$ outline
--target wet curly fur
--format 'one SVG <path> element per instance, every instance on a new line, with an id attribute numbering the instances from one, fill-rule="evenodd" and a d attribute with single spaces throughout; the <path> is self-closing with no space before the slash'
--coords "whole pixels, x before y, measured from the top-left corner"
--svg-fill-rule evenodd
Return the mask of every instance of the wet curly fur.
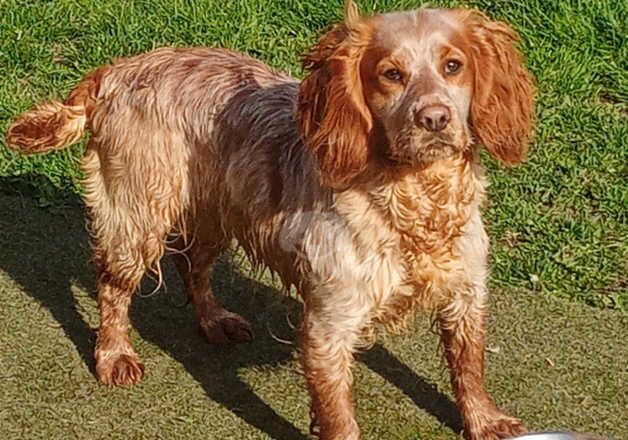
<path id="1" fill-rule="evenodd" d="M 202 331 L 211 343 L 250 341 L 254 334 L 245 319 L 220 307 L 212 293 L 208 272 L 215 259 L 235 238 L 254 262 L 270 267 L 287 286 L 296 286 L 305 304 L 299 353 L 311 397 L 312 415 L 321 439 L 358 439 L 351 394 L 353 352 L 367 345 L 377 323 L 399 331 L 418 308 L 436 316 L 466 437 L 477 440 L 504 438 L 525 431 L 520 422 L 500 412 L 483 386 L 483 368 L 488 240 L 479 213 L 487 182 L 477 156 L 481 145 L 500 162 L 514 164 L 524 160 L 532 125 L 534 87 L 515 46 L 517 36 L 512 29 L 473 10 L 422 10 L 361 17 L 352 1 L 346 1 L 346 20 L 326 33 L 303 59 L 307 75 L 302 83 L 244 55 L 223 49 L 165 48 L 114 62 L 87 75 L 64 102 L 45 103 L 18 117 L 8 132 L 8 146 L 27 154 L 56 150 L 77 141 L 86 128 L 92 135 L 81 163 L 98 279 L 98 295 L 101 319 L 95 353 L 97 377 L 107 385 L 132 385 L 141 380 L 145 370 L 129 340 L 128 306 L 145 271 L 157 271 L 170 233 L 178 234 L 176 260 Z"/>

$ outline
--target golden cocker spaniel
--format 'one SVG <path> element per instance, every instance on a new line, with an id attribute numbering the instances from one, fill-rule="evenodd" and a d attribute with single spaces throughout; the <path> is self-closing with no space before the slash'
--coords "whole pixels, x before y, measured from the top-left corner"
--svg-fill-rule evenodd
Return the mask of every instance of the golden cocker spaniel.
<path id="1" fill-rule="evenodd" d="M 211 343 L 250 341 L 251 325 L 242 317 L 219 306 L 211 290 L 209 269 L 216 258 L 235 238 L 254 263 L 270 267 L 287 286 L 296 286 L 304 302 L 300 356 L 311 398 L 312 415 L 321 438 L 346 440 L 360 437 L 351 398 L 353 353 L 371 342 L 376 324 L 399 330 L 418 308 L 435 313 L 467 439 L 479 440 L 506 438 L 526 431 L 519 421 L 502 413 L 484 388 L 483 375 L 488 241 L 480 211 L 487 181 L 477 155 L 481 144 L 498 161 L 512 165 L 523 161 L 533 124 L 534 85 L 515 46 L 517 36 L 511 28 L 470 9 L 424 9 L 365 17 L 350 0 L 346 1 L 345 21 L 329 30 L 303 59 L 307 77 L 301 82 L 244 55 L 223 49 L 164 48 L 102 66 L 86 76 L 65 101 L 45 103 L 20 116 L 9 129 L 8 145 L 27 154 L 55 150 L 78 141 L 86 128 L 93 134 L 81 163 L 97 272 L 101 322 L 95 352 L 97 377 L 107 385 L 131 385 L 141 380 L 145 370 L 129 340 L 128 307 L 146 270 L 161 274 L 159 265 L 169 233 L 178 236 L 176 260 L 202 331 Z"/>

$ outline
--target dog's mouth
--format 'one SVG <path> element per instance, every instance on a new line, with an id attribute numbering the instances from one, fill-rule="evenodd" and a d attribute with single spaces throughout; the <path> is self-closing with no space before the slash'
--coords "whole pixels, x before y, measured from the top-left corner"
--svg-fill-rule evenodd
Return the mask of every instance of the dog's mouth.
<path id="1" fill-rule="evenodd" d="M 423 161 L 431 159 L 434 160 L 440 159 L 452 156 L 465 150 L 466 143 L 460 142 L 462 143 L 453 142 L 448 139 L 436 139 L 418 148 L 416 154 L 417 158 Z"/>
<path id="2" fill-rule="evenodd" d="M 390 136 L 391 131 L 386 131 L 382 125 L 378 131 L 377 142 L 379 154 L 390 162 L 412 167 L 420 166 L 455 156 L 467 151 L 471 145 L 471 136 L 466 127 L 453 121 L 444 131 L 432 132 L 417 127 L 414 123 L 406 125 L 398 130 L 392 130 L 395 136 Z"/>
<path id="3" fill-rule="evenodd" d="M 430 136 L 430 139 L 410 139 L 406 142 L 397 144 L 395 148 L 391 149 L 389 153 L 389 158 L 394 161 L 412 165 L 416 165 L 433 162 L 459 154 L 466 150 L 467 146 L 467 142 L 455 140 L 450 136 L 442 135 L 437 136 Z"/>

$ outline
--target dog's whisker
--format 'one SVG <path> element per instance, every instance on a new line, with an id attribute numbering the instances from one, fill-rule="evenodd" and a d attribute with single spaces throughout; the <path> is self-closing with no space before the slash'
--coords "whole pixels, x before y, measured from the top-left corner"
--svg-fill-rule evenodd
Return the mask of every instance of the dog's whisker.
<path id="1" fill-rule="evenodd" d="M 295 345 L 293 341 L 291 341 L 284 339 L 280 338 L 273 333 L 268 323 L 266 323 L 266 326 L 268 333 L 271 337 L 271 338 L 280 343 L 286 345 Z"/>

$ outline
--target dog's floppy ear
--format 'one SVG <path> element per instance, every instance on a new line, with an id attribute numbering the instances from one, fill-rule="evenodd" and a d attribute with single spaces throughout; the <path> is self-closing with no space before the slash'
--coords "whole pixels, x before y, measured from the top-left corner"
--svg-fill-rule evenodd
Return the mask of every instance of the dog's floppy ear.
<path id="1" fill-rule="evenodd" d="M 325 34 L 303 59 L 303 68 L 310 73 L 301 84 L 298 102 L 298 112 L 301 134 L 305 143 L 312 151 L 316 159 L 322 183 L 333 188 L 342 188 L 365 169 L 367 163 L 369 147 L 369 138 L 372 127 L 372 118 L 365 101 L 361 82 L 359 65 L 367 38 L 367 30 L 354 3 L 349 0 L 345 4 L 345 22 L 333 28 Z"/>
<path id="2" fill-rule="evenodd" d="M 477 11 L 467 11 L 466 20 L 472 46 L 475 76 L 471 112 L 471 123 L 473 132 L 477 140 L 488 150 L 489 154 L 504 164 L 513 165 L 522 162 L 525 158 L 533 129 L 535 88 L 532 77 L 523 64 L 522 56 L 515 45 L 518 40 L 518 34 L 504 23 L 493 21 Z"/>

